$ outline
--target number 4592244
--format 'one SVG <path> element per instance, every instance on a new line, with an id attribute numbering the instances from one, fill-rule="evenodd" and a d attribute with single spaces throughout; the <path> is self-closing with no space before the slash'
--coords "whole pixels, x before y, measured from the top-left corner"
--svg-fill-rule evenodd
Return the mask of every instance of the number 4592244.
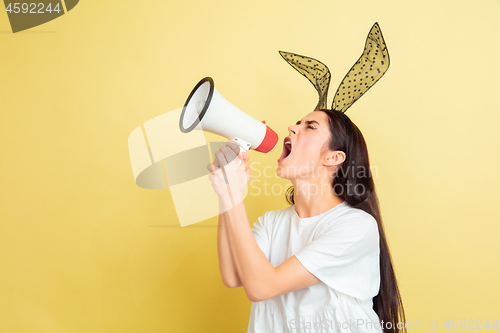
<path id="1" fill-rule="evenodd" d="M 12 13 L 46 13 L 50 13 L 55 12 L 60 13 L 59 3 L 54 4 L 56 5 L 52 9 L 52 4 L 50 3 L 44 8 L 44 3 L 38 3 L 38 5 L 35 3 L 9 3 L 6 9 L 7 12 Z M 37 8 L 38 7 L 38 11 Z"/>
<path id="2" fill-rule="evenodd" d="M 451 321 L 451 325 L 449 324 L 450 320 L 448 319 L 443 326 L 450 329 L 459 329 L 457 328 L 465 329 L 465 328 L 469 329 L 498 328 L 497 322 L 496 318 L 490 326 L 489 322 L 489 318 L 482 326 L 482 320 L 477 318 L 476 322 L 477 322 L 475 326 L 474 325 L 474 320 L 472 319 L 467 320 L 463 319 L 462 318 L 458 324 L 458 319 L 452 319 Z M 468 327 L 467 323 L 469 323 Z"/>

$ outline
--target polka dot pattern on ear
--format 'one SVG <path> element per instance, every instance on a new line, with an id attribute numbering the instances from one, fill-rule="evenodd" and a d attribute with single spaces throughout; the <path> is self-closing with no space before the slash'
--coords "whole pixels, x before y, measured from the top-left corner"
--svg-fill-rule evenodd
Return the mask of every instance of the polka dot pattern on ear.
<path id="1" fill-rule="evenodd" d="M 315 109 L 323 108 L 323 109 L 327 108 L 327 94 L 331 76 L 328 67 L 316 59 L 292 53 L 281 51 L 279 51 L 280 55 L 294 68 L 311 82 L 318 92 L 319 97 L 319 101 Z"/>
<path id="2" fill-rule="evenodd" d="M 390 63 L 388 51 L 380 29 L 376 22 L 371 29 L 366 40 L 365 47 L 362 55 L 346 75 L 340 85 L 335 95 L 331 109 L 344 112 L 384 75 L 388 68 Z"/>
<path id="3" fill-rule="evenodd" d="M 374 23 L 367 37 L 364 50 L 361 56 L 346 75 L 338 88 L 332 104 L 332 110 L 344 112 L 384 75 L 388 68 L 390 63 L 389 54 L 378 23 Z M 313 58 L 283 51 L 279 51 L 280 55 L 294 68 L 311 82 L 318 92 L 319 100 L 315 110 L 327 108 L 327 95 L 331 77 L 330 72 L 327 66 L 319 61 Z"/>

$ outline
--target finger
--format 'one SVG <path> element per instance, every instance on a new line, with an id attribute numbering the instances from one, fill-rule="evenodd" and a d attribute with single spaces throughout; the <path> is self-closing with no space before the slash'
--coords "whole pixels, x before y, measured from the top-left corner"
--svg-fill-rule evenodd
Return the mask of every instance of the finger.
<path id="1" fill-rule="evenodd" d="M 245 168 L 246 170 L 249 166 L 249 153 L 247 152 L 241 152 L 239 155 L 245 165 Z"/>
<path id="2" fill-rule="evenodd" d="M 243 160 L 248 161 L 249 159 L 249 153 L 247 152 L 241 152 L 240 155 Z"/>
<path id="3" fill-rule="evenodd" d="M 228 163 L 229 163 L 235 159 L 237 158 L 237 154 L 234 151 L 234 150 L 226 146 L 224 148 L 223 146 L 220 150 L 223 154 L 227 162 Z"/>
<path id="4" fill-rule="evenodd" d="M 223 146 L 220 150 L 216 151 L 214 155 L 215 155 L 216 159 L 217 160 L 219 165 L 221 168 L 225 167 L 228 163 L 228 161 L 226 159 L 225 155 L 222 151 L 222 148 L 224 148 Z"/>
<path id="5" fill-rule="evenodd" d="M 228 141 L 226 144 L 226 146 L 230 147 L 235 153 L 236 154 L 238 154 L 241 150 L 240 146 L 236 143 L 233 141 Z"/>
<path id="6" fill-rule="evenodd" d="M 216 167 L 221 168 L 228 163 L 226 159 L 225 156 L 221 150 L 221 148 L 214 153 L 214 159 L 213 163 Z"/>
<path id="7" fill-rule="evenodd" d="M 238 154 L 240 150 L 240 148 L 237 144 L 235 147 L 232 143 L 226 143 L 226 146 L 221 148 L 221 150 L 225 155 L 228 161 L 230 161 L 237 157 Z"/>
<path id="8" fill-rule="evenodd" d="M 213 164 L 208 164 L 207 167 L 208 171 L 213 172 L 217 171 L 220 168 L 218 168 Z"/>

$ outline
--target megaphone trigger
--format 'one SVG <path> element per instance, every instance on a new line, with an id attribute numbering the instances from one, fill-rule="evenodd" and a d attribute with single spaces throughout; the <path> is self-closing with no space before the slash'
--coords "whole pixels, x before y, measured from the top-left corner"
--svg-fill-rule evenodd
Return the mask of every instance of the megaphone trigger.
<path id="1" fill-rule="evenodd" d="M 244 140 L 237 137 L 235 137 L 231 140 L 238 144 L 240 148 L 240 151 L 244 151 L 245 152 L 250 149 L 251 149 L 251 144 L 248 142 Z M 242 161 L 240 158 L 237 165 L 240 166 Z"/>

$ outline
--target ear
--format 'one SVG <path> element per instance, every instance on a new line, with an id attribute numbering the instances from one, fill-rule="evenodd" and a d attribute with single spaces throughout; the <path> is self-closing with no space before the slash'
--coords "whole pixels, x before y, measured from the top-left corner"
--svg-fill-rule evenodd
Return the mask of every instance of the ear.
<path id="1" fill-rule="evenodd" d="M 371 29 L 366 40 L 363 53 L 344 78 L 337 91 L 332 105 L 332 109 L 344 112 L 384 75 L 388 68 L 390 63 L 387 47 L 378 23 L 375 23 Z"/>
<path id="2" fill-rule="evenodd" d="M 339 150 L 335 151 L 328 151 L 325 155 L 323 159 L 323 165 L 327 167 L 337 167 L 341 165 L 345 160 L 346 158 L 346 153 L 342 151 Z"/>
<path id="3" fill-rule="evenodd" d="M 315 109 L 315 110 L 324 109 L 327 107 L 327 94 L 331 75 L 327 66 L 316 59 L 288 52 L 279 51 L 280 55 L 293 67 L 313 84 L 317 91 L 319 96 L 319 101 Z"/>

